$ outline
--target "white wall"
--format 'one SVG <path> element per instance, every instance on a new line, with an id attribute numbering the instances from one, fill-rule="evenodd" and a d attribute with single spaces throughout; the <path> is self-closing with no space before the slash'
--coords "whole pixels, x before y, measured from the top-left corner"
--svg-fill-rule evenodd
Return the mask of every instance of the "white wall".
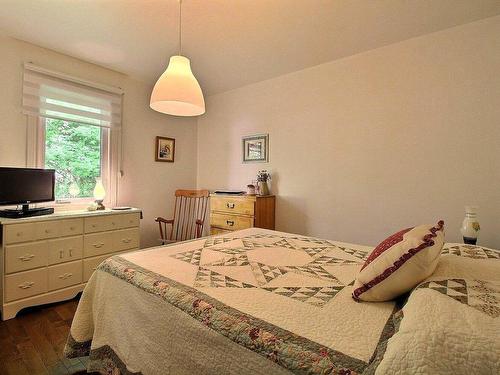
<path id="1" fill-rule="evenodd" d="M 149 109 L 149 97 L 152 87 L 125 75 L 24 42 L 0 35 L 0 166 L 25 166 L 26 158 L 26 118 L 21 112 L 22 78 L 22 63 L 29 62 L 50 69 L 93 81 L 120 87 L 125 91 L 123 121 L 123 163 L 124 177 L 120 180 L 118 203 L 122 205 L 132 205 L 143 209 L 144 217 L 141 224 L 141 245 L 144 247 L 158 244 L 157 228 L 153 220 L 156 215 L 171 215 L 175 188 L 193 188 L 196 183 L 196 119 L 185 119 L 175 118 L 157 113 Z M 176 139 L 175 163 L 162 163 L 154 161 L 154 142 L 157 135 L 168 136 Z"/>
<path id="2" fill-rule="evenodd" d="M 198 121 L 198 187 L 242 189 L 262 167 L 270 169 L 273 175 L 272 191 L 277 195 L 277 229 L 358 243 L 375 244 L 388 235 L 404 227 L 445 219 L 448 241 L 458 241 L 460 237 L 458 229 L 464 215 L 462 206 L 474 203 L 480 205 L 481 244 L 500 248 L 500 17 L 495 17 L 398 43 L 207 98 L 207 113 Z M 257 133 L 270 133 L 270 164 L 241 164 L 241 136 Z"/>
<path id="3" fill-rule="evenodd" d="M 360 243 L 375 244 L 383 237 L 403 227 L 444 218 L 446 222 L 448 240 L 459 240 L 458 228 L 463 216 L 463 205 L 473 203 L 480 205 L 481 232 L 480 243 L 500 248 L 500 146 L 500 74 L 500 16 L 409 40 L 207 98 L 207 114 L 197 119 L 180 119 L 162 115 L 149 109 L 148 102 L 151 87 L 122 74 L 26 43 L 0 35 L 0 165 L 24 166 L 26 150 L 26 118 L 21 113 L 22 63 L 29 61 L 44 67 L 94 81 L 121 87 L 125 90 L 124 108 L 123 167 L 125 174 L 120 182 L 119 204 L 143 207 L 145 217 L 142 223 L 142 247 L 156 244 L 157 233 L 152 218 L 171 213 L 174 189 L 197 185 L 206 188 L 242 188 L 253 178 L 258 169 L 267 168 L 273 172 L 272 189 L 277 195 L 277 229 Z M 241 164 L 241 135 L 270 133 L 271 159 L 269 164 Z M 157 134 L 176 138 L 176 163 L 154 163 L 154 138 Z"/>

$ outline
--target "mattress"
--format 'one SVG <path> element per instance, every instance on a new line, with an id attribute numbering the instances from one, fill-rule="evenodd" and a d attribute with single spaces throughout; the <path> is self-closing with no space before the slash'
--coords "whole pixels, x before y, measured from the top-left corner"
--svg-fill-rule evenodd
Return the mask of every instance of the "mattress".
<path id="1" fill-rule="evenodd" d="M 100 265 L 87 284 L 75 315 L 65 352 L 68 357 L 90 355 L 89 370 L 104 373 L 179 374 L 282 374 L 286 373 L 329 374 L 361 374 L 376 357 L 382 355 L 386 341 L 393 331 L 392 317 L 396 309 L 394 303 L 357 303 L 351 297 L 353 281 L 371 248 L 292 234 L 253 228 L 224 235 L 114 256 Z"/>

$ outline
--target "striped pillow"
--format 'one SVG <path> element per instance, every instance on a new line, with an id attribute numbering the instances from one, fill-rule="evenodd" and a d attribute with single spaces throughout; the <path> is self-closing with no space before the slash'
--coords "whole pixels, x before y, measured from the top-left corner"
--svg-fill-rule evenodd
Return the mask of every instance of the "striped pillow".
<path id="1" fill-rule="evenodd" d="M 356 279 L 352 296 L 355 300 L 372 301 L 389 301 L 410 290 L 433 273 L 437 265 L 444 242 L 444 221 L 439 221 L 436 226 L 428 225 L 423 225 L 403 230 L 392 235 L 378 245 L 369 256 L 361 269 Z"/>

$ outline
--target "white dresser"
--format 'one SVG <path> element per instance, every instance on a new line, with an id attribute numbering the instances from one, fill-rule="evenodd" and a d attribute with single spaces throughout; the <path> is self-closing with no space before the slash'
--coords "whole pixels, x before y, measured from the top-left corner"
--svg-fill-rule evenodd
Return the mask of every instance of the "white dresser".
<path id="1" fill-rule="evenodd" d="M 2 320 L 12 319 L 23 308 L 72 298 L 81 291 L 97 266 L 105 259 L 115 254 L 138 249 L 140 242 L 139 230 L 141 214 L 139 208 L 125 211 L 74 211 L 21 219 L 0 219 L 1 230 L 0 235 L 1 250 L 0 265 L 1 274 L 0 281 L 0 304 L 2 312 Z"/>

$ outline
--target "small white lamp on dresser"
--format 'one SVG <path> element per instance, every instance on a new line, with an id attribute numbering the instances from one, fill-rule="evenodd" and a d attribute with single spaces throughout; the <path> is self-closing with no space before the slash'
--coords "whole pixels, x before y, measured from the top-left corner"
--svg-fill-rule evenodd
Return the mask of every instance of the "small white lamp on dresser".
<path id="1" fill-rule="evenodd" d="M 140 242 L 139 230 L 141 214 L 141 210 L 132 208 L 126 211 L 105 210 L 92 212 L 80 211 L 57 213 L 50 215 L 12 219 L 0 218 L 0 273 L 0 304 L 3 320 L 11 319 L 23 308 L 72 298 L 82 291 L 96 267 L 105 259 L 113 255 L 138 249 Z"/>

